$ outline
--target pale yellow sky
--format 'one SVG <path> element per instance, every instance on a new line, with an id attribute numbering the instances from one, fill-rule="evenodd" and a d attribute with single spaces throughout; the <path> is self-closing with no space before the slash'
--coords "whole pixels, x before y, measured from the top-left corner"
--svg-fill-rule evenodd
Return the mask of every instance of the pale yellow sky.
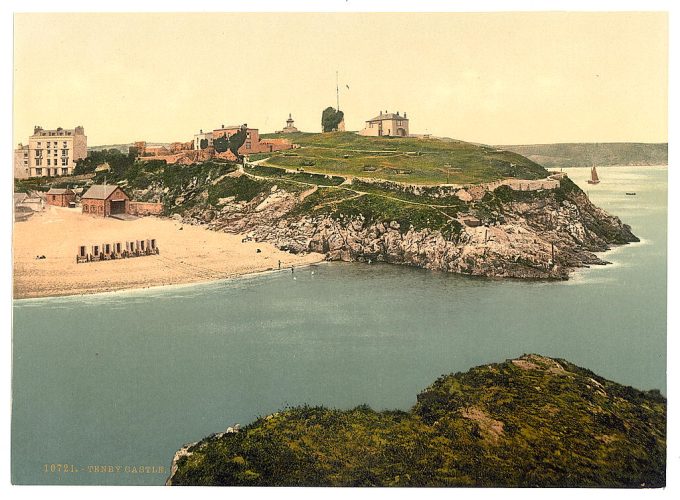
<path id="1" fill-rule="evenodd" d="M 290 112 L 302 131 L 319 131 L 322 108 L 335 105 L 335 70 L 340 71 L 340 107 L 345 113 L 347 130 L 357 130 L 381 110 L 408 112 L 412 133 L 426 133 L 491 144 L 616 141 L 667 142 L 668 17 L 663 13 L 536 13 L 432 14 L 21 14 L 15 15 L 14 142 L 25 142 L 37 123 L 46 128 L 85 126 L 89 146 L 136 141 L 189 141 L 197 130 L 245 122 L 265 133 L 282 128 Z"/>

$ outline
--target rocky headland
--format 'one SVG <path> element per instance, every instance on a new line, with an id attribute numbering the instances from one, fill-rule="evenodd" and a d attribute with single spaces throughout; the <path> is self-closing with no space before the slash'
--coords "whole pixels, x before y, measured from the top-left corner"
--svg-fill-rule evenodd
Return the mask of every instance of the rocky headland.
<path id="1" fill-rule="evenodd" d="M 249 182 L 267 182 L 267 188 L 249 200 L 238 200 L 233 196 L 219 199 L 214 206 L 198 203 L 185 210 L 181 209 L 184 197 L 176 205 L 177 216 L 187 223 L 205 225 L 215 230 L 246 234 L 258 241 L 266 241 L 293 253 L 320 252 L 329 260 L 353 262 L 383 262 L 476 276 L 539 279 L 566 279 L 574 268 L 608 263 L 596 254 L 616 245 L 638 241 L 626 224 L 592 204 L 586 195 L 564 175 L 553 189 L 519 190 L 507 185 L 485 187 L 429 188 L 424 192 L 415 193 L 393 183 L 372 183 L 357 181 L 337 187 L 311 188 L 279 181 L 250 178 Z"/>

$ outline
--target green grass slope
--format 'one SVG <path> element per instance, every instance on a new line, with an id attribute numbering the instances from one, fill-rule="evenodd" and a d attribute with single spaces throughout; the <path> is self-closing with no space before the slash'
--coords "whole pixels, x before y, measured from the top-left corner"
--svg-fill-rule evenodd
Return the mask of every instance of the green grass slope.
<path id="1" fill-rule="evenodd" d="M 366 137 L 350 132 L 322 133 L 266 134 L 262 138 L 284 138 L 302 146 L 298 149 L 272 153 L 267 165 L 283 167 L 333 175 L 378 178 L 416 184 L 466 184 L 492 181 L 510 177 L 528 179 L 544 178 L 547 174 L 544 168 L 518 154 L 507 151 L 499 151 L 494 147 L 474 144 L 450 139 Z"/>
<path id="2" fill-rule="evenodd" d="M 665 485 L 666 399 L 656 391 L 643 392 L 607 380 L 566 361 L 528 354 L 518 359 L 475 368 L 466 372 L 443 376 L 421 393 L 411 411 L 375 411 L 365 406 L 343 411 L 318 407 L 295 407 L 257 420 L 237 433 L 215 434 L 188 448 L 189 454 L 178 459 L 171 481 L 172 485 L 341 486 L 424 486 L 661 487 Z"/>

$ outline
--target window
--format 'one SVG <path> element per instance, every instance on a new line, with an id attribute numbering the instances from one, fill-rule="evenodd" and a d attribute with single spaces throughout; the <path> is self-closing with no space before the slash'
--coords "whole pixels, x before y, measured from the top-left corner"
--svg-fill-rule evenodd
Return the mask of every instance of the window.
<path id="1" fill-rule="evenodd" d="M 39 142 L 41 141 L 37 142 L 37 146 L 40 147 L 41 147 L 41 142 Z"/>
<path id="2" fill-rule="evenodd" d="M 40 176 L 41 174 L 42 176 L 42 168 L 36 168 L 35 171 L 36 175 Z"/>
<path id="3" fill-rule="evenodd" d="M 35 157 L 38 158 L 42 157 L 42 150 L 38 149 L 36 149 L 35 152 Z"/>
<path id="4" fill-rule="evenodd" d="M 62 152 L 62 156 L 68 156 L 68 149 L 63 149 Z"/>
<path id="5" fill-rule="evenodd" d="M 62 175 L 67 175 L 68 173 L 68 168 L 62 168 Z"/>
<path id="6" fill-rule="evenodd" d="M 88 213 L 88 205 L 86 204 L 84 205 L 83 206 L 83 211 L 84 213 Z"/>
<path id="7" fill-rule="evenodd" d="M 35 162 L 36 166 L 41 166 L 42 164 L 42 159 L 41 157 L 37 157 Z"/>
<path id="8" fill-rule="evenodd" d="M 246 148 L 247 149 L 251 149 L 251 142 L 247 141 L 245 144 Z"/>
<path id="9" fill-rule="evenodd" d="M 67 166 L 68 164 L 68 158 L 64 157 L 61 160 L 62 167 L 63 166 Z"/>
<path id="10" fill-rule="evenodd" d="M 47 166 L 50 166 L 51 164 L 51 159 L 48 158 L 47 161 Z"/>
<path id="11" fill-rule="evenodd" d="M 53 155 L 56 156 L 57 156 L 58 152 L 58 150 L 56 149 L 54 150 L 53 151 Z"/>

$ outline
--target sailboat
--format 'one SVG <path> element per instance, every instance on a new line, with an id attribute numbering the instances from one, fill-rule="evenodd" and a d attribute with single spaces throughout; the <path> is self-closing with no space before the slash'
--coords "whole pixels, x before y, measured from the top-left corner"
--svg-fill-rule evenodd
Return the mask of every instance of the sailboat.
<path id="1" fill-rule="evenodd" d="M 590 184 L 598 184 L 600 181 L 595 166 L 593 166 L 591 170 L 591 178 L 586 181 Z"/>

